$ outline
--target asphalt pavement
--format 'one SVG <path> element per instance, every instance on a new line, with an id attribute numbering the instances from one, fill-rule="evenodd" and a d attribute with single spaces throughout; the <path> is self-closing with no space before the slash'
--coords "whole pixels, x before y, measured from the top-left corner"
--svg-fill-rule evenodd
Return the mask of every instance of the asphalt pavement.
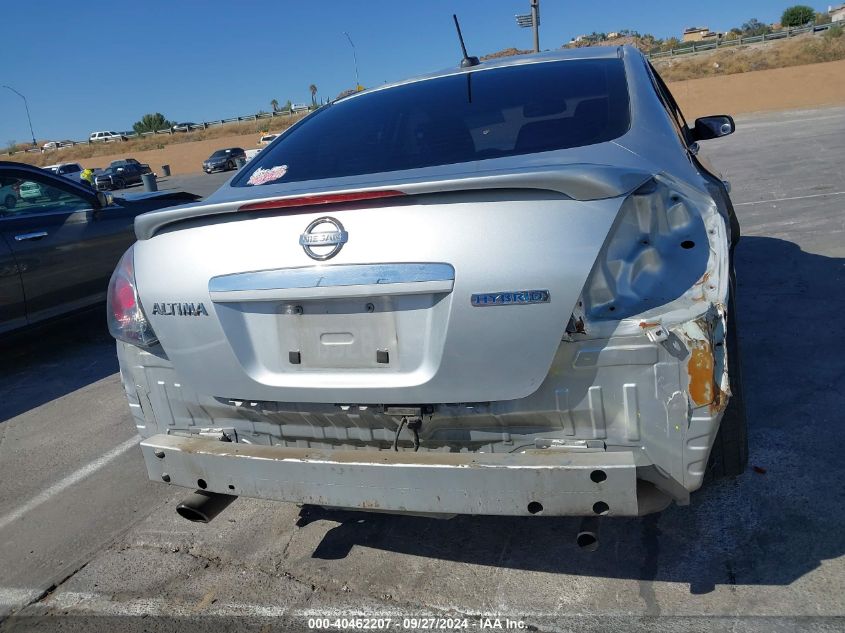
<path id="1" fill-rule="evenodd" d="M 210 525 L 195 525 L 176 516 L 175 505 L 186 491 L 147 481 L 109 339 L 100 313 L 84 315 L 0 349 L 0 571 L 0 613 L 10 614 L 0 629 L 171 630 L 178 625 L 228 630 L 303 630 L 322 623 L 327 631 L 354 628 L 353 616 L 383 618 L 367 628 L 444 629 L 452 620 L 425 622 L 424 617 L 454 618 L 470 630 L 504 628 L 549 631 L 845 631 L 845 462 L 840 455 L 845 439 L 845 325 L 845 120 L 845 107 L 740 117 L 733 137 L 703 143 L 703 152 L 730 181 L 744 236 L 737 249 L 738 317 L 750 431 L 750 467 L 740 478 L 712 483 L 693 495 L 692 503 L 640 519 L 608 519 L 602 523 L 599 550 L 589 553 L 575 547 L 579 519 L 546 517 L 433 519 L 318 510 L 241 498 Z M 162 179 L 161 184 L 206 194 L 216 175 Z"/>
<path id="2" fill-rule="evenodd" d="M 230 171 L 228 172 L 215 172 L 211 174 L 200 173 L 184 175 L 160 176 L 156 179 L 158 191 L 185 191 L 205 197 L 211 194 L 232 177 L 236 172 Z M 112 192 L 117 197 L 127 194 L 143 193 L 144 189 L 142 183 L 123 189 L 116 190 Z"/>

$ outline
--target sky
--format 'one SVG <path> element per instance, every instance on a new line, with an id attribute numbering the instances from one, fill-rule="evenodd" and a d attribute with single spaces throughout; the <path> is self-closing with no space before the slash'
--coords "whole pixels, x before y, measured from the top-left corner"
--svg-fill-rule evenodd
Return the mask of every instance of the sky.
<path id="1" fill-rule="evenodd" d="M 332 98 L 356 84 L 353 49 L 343 32 L 352 37 L 361 84 L 370 87 L 458 64 L 461 56 L 451 16 L 458 13 L 469 54 L 479 56 L 511 47 L 529 49 L 533 45 L 531 29 L 518 29 L 514 15 L 529 12 L 529 0 L 207 0 L 87 0 L 81 3 L 55 0 L 31 0 L 27 2 L 3 2 L 3 36 L 0 40 L 0 85 L 8 85 L 27 97 L 35 140 L 84 140 L 95 130 L 127 130 L 146 113 L 159 112 L 172 121 L 203 122 L 271 110 L 270 101 L 310 102 L 309 85 L 318 86 L 317 100 Z M 686 26 L 704 26 L 723 32 L 752 18 L 768 23 L 778 21 L 789 0 L 541 0 L 540 46 L 545 50 L 557 48 L 579 34 L 630 29 L 660 37 L 679 36 Z M 0 87 L 0 146 L 32 140 L 22 98 Z M 827 3 L 807 2 L 818 11 L 827 9 Z"/>

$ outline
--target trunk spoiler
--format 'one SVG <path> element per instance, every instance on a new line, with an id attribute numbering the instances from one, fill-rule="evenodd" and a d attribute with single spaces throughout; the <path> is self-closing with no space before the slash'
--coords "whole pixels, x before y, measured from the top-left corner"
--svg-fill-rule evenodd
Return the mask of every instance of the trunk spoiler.
<path id="1" fill-rule="evenodd" d="M 242 200 L 189 206 L 155 211 L 138 216 L 135 221 L 135 232 L 139 240 L 150 239 L 166 226 L 183 221 L 207 216 L 262 209 L 276 209 L 338 203 L 354 200 L 377 199 L 395 196 L 408 196 L 437 193 L 497 189 L 536 189 L 556 192 L 575 200 L 584 201 L 618 197 L 634 190 L 653 176 L 650 171 L 597 164 L 573 164 L 517 172 L 513 171 L 431 180 L 381 182 L 376 185 L 291 193 L 286 195 L 247 198 Z M 242 193 L 249 195 L 260 193 L 261 189 L 245 188 Z"/>

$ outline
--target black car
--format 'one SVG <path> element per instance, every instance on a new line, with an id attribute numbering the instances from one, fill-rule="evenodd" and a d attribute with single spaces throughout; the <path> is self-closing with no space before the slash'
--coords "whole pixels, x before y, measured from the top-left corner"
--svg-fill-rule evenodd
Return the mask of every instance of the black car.
<path id="1" fill-rule="evenodd" d="M 209 174 L 215 171 L 221 171 L 232 170 L 238 167 L 236 162 L 238 158 L 246 159 L 245 151 L 241 148 L 228 148 L 215 151 L 210 157 L 203 162 L 203 170 Z"/>
<path id="2" fill-rule="evenodd" d="M 18 197 L 12 205 L 0 204 L 0 334 L 104 301 L 110 275 L 120 257 L 135 240 L 133 229 L 135 217 L 144 212 L 197 200 L 199 196 L 183 192 L 157 192 L 116 198 L 33 166 L 0 160 L 0 191 L 13 192 L 37 186 L 44 195 L 34 198 Z"/>
<path id="3" fill-rule="evenodd" d="M 99 191 L 122 189 L 131 185 L 142 183 L 142 176 L 151 172 L 149 165 L 140 163 L 135 159 L 131 158 L 112 161 L 109 167 L 95 176 L 94 183 L 95 188 Z"/>

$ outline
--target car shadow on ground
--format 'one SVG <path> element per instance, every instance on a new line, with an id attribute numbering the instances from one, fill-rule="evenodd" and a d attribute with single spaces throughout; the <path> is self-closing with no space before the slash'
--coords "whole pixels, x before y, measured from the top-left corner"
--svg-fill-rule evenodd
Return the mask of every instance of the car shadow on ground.
<path id="1" fill-rule="evenodd" d="M 108 333 L 104 304 L 71 316 L 27 331 L 6 336 L 0 344 L 0 423 L 115 373 L 119 370 L 114 341 Z"/>
<path id="2" fill-rule="evenodd" d="M 580 551 L 574 542 L 581 519 L 546 517 L 462 517 L 444 520 L 303 508 L 300 525 L 323 520 L 339 523 L 326 533 L 312 555 L 316 559 L 343 559 L 352 547 L 359 546 L 474 564 L 554 573 L 688 583 L 691 593 L 708 593 L 721 584 L 790 584 L 825 561 L 845 554 L 845 493 L 841 484 L 845 477 L 843 412 L 845 408 L 844 331 L 841 316 L 845 311 L 845 260 L 806 253 L 791 241 L 746 235 L 737 247 L 738 313 L 750 439 L 750 465 L 737 479 L 712 482 L 695 494 L 689 507 L 676 507 L 642 518 L 605 518 L 600 529 L 600 546 L 597 552 Z"/>

